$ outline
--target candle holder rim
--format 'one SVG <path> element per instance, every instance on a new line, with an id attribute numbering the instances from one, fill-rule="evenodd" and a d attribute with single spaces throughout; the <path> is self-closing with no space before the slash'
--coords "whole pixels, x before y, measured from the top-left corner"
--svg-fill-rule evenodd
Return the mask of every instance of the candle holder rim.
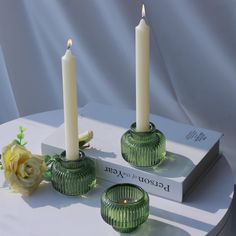
<path id="1" fill-rule="evenodd" d="M 117 184 L 113 185 L 106 190 L 103 194 L 103 200 L 104 198 L 109 202 L 115 204 L 118 206 L 129 207 L 132 205 L 137 205 L 145 199 L 146 196 L 149 200 L 149 198 L 148 194 L 139 186 L 134 184 L 128 183 L 119 183 L 121 184 Z M 136 188 L 140 191 L 142 195 L 137 201 L 133 201 L 126 204 L 117 202 L 118 201 L 114 201 L 109 198 L 107 194 L 109 193 L 109 191 L 115 188 L 122 186 L 125 186 L 123 185 L 130 186 Z"/>
<path id="2" fill-rule="evenodd" d="M 79 150 L 79 158 L 74 160 L 70 160 L 66 159 L 66 151 L 64 150 L 59 156 L 59 161 L 62 162 L 69 162 L 73 163 L 71 162 L 76 162 L 84 160 L 86 157 L 85 153 L 83 151 Z"/>
<path id="3" fill-rule="evenodd" d="M 156 128 L 153 122 L 149 122 L 149 130 L 147 131 L 140 131 L 140 132 L 136 130 L 136 122 L 133 122 L 130 127 L 130 129 L 133 133 L 137 134 L 146 135 L 144 134 L 149 134 L 155 131 L 156 129 Z"/>

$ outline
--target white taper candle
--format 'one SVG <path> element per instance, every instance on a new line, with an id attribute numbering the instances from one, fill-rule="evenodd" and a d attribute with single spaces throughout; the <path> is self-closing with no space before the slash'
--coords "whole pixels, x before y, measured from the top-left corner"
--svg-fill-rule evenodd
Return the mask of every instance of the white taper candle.
<path id="1" fill-rule="evenodd" d="M 142 18 L 139 24 L 135 29 L 136 55 L 136 130 L 139 132 L 144 132 L 149 130 L 149 124 L 150 102 L 150 88 L 149 75 L 150 41 L 150 30 L 144 19 Z M 142 9 L 142 17 L 146 16 L 145 15 L 145 9 L 143 4 Z"/>
<path id="2" fill-rule="evenodd" d="M 62 67 L 63 89 L 64 112 L 65 135 L 65 139 L 66 159 L 69 160 L 75 160 L 79 158 L 78 134 L 78 118 L 77 93 L 76 70 L 76 58 L 72 53 L 70 48 L 72 44 L 72 40 L 70 38 L 68 41 L 66 53 L 62 58 Z"/>

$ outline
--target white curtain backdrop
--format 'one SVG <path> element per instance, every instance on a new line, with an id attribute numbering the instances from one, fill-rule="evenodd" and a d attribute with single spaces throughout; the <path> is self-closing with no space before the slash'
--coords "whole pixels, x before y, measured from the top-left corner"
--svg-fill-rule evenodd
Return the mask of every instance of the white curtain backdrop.
<path id="1" fill-rule="evenodd" d="M 225 135 L 222 141 L 222 148 L 226 155 L 236 176 L 235 142 L 236 138 L 236 35 L 236 0 L 100 0 L 42 0 L 38 1 L 22 0 L 0 0 L 0 61 L 0 123 L 23 115 L 54 109 L 62 108 L 62 88 L 60 59 L 65 51 L 67 38 L 72 37 L 74 41 L 73 50 L 78 59 L 77 68 L 78 72 L 77 76 L 79 107 L 89 102 L 97 102 L 135 109 L 135 72 L 134 29 L 140 19 L 141 3 L 146 3 L 147 19 L 151 29 L 151 112 L 179 121 L 223 132 Z"/>

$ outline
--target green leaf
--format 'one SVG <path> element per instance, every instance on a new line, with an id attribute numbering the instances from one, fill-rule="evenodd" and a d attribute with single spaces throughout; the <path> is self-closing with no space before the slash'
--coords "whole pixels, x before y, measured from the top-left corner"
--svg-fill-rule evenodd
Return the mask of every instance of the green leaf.
<path id="1" fill-rule="evenodd" d="M 43 176 L 44 180 L 49 181 L 51 181 L 52 177 L 51 171 L 49 170 L 45 172 L 44 171 Z"/>
<path id="2" fill-rule="evenodd" d="M 17 139 L 14 141 L 18 142 L 16 143 L 23 146 L 25 146 L 27 143 L 29 143 L 24 140 L 25 134 L 23 133 L 27 130 L 21 126 L 19 126 L 19 131 L 21 132 L 17 134 Z"/>
<path id="3" fill-rule="evenodd" d="M 19 140 L 23 139 L 22 134 L 20 132 L 17 136 L 17 137 Z"/>
<path id="4" fill-rule="evenodd" d="M 22 144 L 16 139 L 15 138 L 15 142 L 20 145 Z"/>
<path id="5" fill-rule="evenodd" d="M 2 157 L 0 153 L 0 170 L 3 170 L 3 166 L 1 160 Z"/>
<path id="6" fill-rule="evenodd" d="M 49 155 L 45 155 L 44 157 L 44 161 L 46 164 L 52 159 Z"/>
<path id="7" fill-rule="evenodd" d="M 25 128 L 21 126 L 19 126 L 19 130 L 22 132 L 26 131 L 26 128 Z"/>

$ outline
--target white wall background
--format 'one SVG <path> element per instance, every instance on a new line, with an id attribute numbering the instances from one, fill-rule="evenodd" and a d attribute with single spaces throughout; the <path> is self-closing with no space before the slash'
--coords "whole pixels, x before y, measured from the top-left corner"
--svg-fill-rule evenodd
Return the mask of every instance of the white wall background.
<path id="1" fill-rule="evenodd" d="M 131 0 L 42 0 L 38 1 L 22 0 L 0 0 L 0 108 L 0 123 L 23 115 L 54 109 L 62 108 L 62 88 L 60 58 L 65 52 L 67 38 L 72 37 L 74 41 L 73 50 L 78 59 L 78 76 L 79 107 L 89 102 L 98 102 L 135 109 L 135 96 L 134 29 L 140 18 L 140 12 L 142 1 L 146 4 L 147 17 L 151 28 L 151 112 L 177 120 L 225 133 L 222 144 L 222 148 L 226 155 L 236 176 L 236 78 L 236 0 Z"/>

